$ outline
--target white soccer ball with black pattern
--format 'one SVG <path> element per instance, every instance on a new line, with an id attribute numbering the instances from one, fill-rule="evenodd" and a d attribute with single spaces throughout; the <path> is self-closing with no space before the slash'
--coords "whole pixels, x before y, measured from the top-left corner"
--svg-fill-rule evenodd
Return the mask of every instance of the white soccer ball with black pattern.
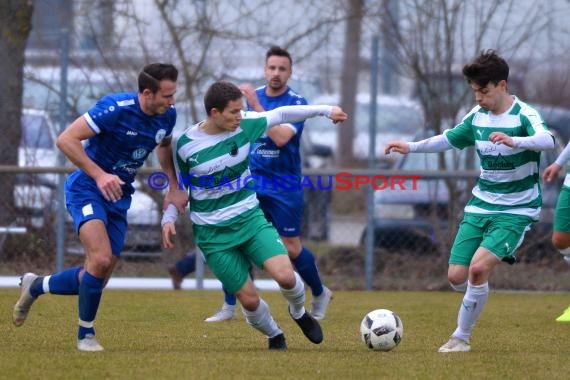
<path id="1" fill-rule="evenodd" d="M 400 342 L 403 336 L 403 325 L 401 320 L 397 314 L 390 310 L 386 309 L 378 309 L 370 312 L 363 318 L 360 327 L 361 338 L 367 347 L 376 351 L 389 351 L 396 347 Z"/>

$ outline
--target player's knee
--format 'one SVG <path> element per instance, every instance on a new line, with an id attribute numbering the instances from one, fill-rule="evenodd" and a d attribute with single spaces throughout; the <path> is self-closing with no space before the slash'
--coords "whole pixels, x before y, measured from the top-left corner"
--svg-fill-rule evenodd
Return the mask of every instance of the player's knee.
<path id="1" fill-rule="evenodd" d="M 450 269 L 448 272 L 448 280 L 451 286 L 455 289 L 454 285 L 455 286 L 462 286 L 460 285 L 467 282 L 467 274 L 468 276 L 467 270 L 463 271 L 455 270 Z"/>
<path id="2" fill-rule="evenodd" d="M 290 270 L 282 270 L 277 272 L 274 276 L 274 280 L 278 283 L 280 287 L 286 289 L 290 289 L 294 287 L 296 282 L 296 278 L 292 269 Z"/>
<path id="3" fill-rule="evenodd" d="M 241 294 L 237 293 L 236 295 L 243 309 L 244 309 L 251 312 L 255 311 L 259 307 L 260 301 L 260 299 L 258 295 Z"/>
<path id="4" fill-rule="evenodd" d="M 562 252 L 564 250 L 568 248 L 570 248 L 570 234 L 566 233 L 564 233 L 554 232 L 551 241 L 555 248 Z"/>

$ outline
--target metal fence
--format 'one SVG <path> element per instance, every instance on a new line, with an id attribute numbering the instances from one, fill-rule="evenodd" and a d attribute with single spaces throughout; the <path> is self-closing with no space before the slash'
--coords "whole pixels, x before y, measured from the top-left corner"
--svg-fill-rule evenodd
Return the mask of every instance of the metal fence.
<path id="1" fill-rule="evenodd" d="M 319 253 L 342 249 L 356 251 L 362 261 L 359 275 L 365 278 L 366 286 L 372 288 L 375 268 L 375 252 L 399 252 L 409 255 L 433 255 L 437 257 L 447 257 L 470 185 L 479 173 L 470 171 L 458 172 L 404 172 L 393 170 L 365 170 L 311 169 L 304 172 L 305 207 L 302 239 Z M 24 262 L 45 273 L 60 270 L 70 262 L 82 260 L 83 252 L 63 204 L 58 179 L 73 169 L 66 167 L 22 167 L 0 166 L 0 183 L 5 184 L 14 180 L 11 202 L 1 204 L 11 218 L 4 217 L 5 225 L 0 225 L 0 261 L 3 275 L 14 275 L 19 262 Z M 137 187 L 129 216 L 129 228 L 122 257 L 126 260 L 165 266 L 194 246 L 189 221 L 180 219 L 178 223 L 177 250 L 168 253 L 161 248 L 160 222 L 162 193 L 149 188 L 146 178 L 158 168 L 144 168 L 137 178 Z M 556 196 L 545 202 L 542 221 L 532 229 L 532 236 L 526 239 L 527 261 L 551 254 L 550 239 L 552 217 Z M 451 197 L 445 181 L 453 183 L 456 189 L 463 189 Z M 367 231 L 374 231 L 369 239 Z"/>

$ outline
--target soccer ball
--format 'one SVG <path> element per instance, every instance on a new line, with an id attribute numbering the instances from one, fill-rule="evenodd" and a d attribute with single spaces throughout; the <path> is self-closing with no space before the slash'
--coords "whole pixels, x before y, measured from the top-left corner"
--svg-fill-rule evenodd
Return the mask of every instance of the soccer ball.
<path id="1" fill-rule="evenodd" d="M 397 314 L 390 310 L 384 309 L 378 309 L 370 312 L 363 318 L 360 327 L 361 338 L 368 348 L 377 351 L 388 351 L 396 347 L 401 341 L 403 334 L 403 325 L 401 320 Z"/>

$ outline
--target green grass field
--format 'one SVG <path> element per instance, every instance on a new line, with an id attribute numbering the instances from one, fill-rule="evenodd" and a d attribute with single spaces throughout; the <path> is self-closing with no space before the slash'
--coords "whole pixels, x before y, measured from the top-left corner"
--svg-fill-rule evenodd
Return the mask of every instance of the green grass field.
<path id="1" fill-rule="evenodd" d="M 336 292 L 327 317 L 322 323 L 326 340 L 320 345 L 314 345 L 307 341 L 287 313 L 286 302 L 278 292 L 263 292 L 263 296 L 286 335 L 288 350 L 284 352 L 269 352 L 265 338 L 245 323 L 242 314 L 237 321 L 212 324 L 203 323 L 203 319 L 221 305 L 221 291 L 136 291 L 106 290 L 104 294 L 96 325 L 99 340 L 107 351 L 100 353 L 78 353 L 74 347 L 77 321 L 77 297 L 44 296 L 35 304 L 25 325 L 17 329 L 11 323 L 11 309 L 19 293 L 17 289 L 1 289 L 0 304 L 4 311 L 0 320 L 0 378 L 13 379 L 251 379 L 352 379 L 569 379 L 570 323 L 555 322 L 555 318 L 570 305 L 570 293 L 492 293 L 471 340 L 472 353 L 437 354 L 438 347 L 445 342 L 455 327 L 460 295 L 452 292 Z M 360 340 L 359 327 L 362 318 L 369 311 L 377 308 L 387 308 L 399 313 L 404 325 L 404 334 L 401 344 L 391 352 L 369 351 Z"/>

